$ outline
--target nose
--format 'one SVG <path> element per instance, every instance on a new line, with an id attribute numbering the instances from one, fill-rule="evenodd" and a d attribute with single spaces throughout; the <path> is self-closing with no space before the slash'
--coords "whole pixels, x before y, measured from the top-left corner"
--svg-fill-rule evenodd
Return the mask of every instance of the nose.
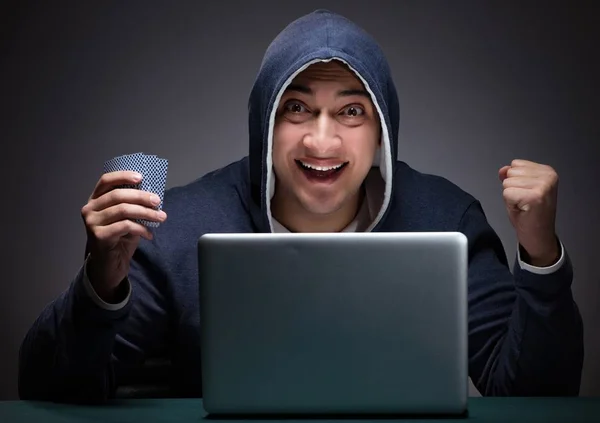
<path id="1" fill-rule="evenodd" d="M 337 132 L 335 119 L 334 119 L 326 113 L 320 113 L 311 129 L 309 133 L 304 136 L 303 141 L 304 146 L 312 153 L 319 156 L 326 156 L 337 150 L 341 145 L 341 139 Z"/>

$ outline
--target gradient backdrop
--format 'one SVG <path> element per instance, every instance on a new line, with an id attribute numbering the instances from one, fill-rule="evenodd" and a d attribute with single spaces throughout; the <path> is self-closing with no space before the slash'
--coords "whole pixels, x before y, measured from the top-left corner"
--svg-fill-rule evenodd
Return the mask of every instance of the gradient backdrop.
<path id="1" fill-rule="evenodd" d="M 524 158 L 553 165 L 561 177 L 558 231 L 575 264 L 574 293 L 585 322 L 586 357 L 581 391 L 583 395 L 600 395 L 600 280 L 598 254 L 600 197 L 598 161 L 600 126 L 599 8 L 594 2 L 448 1 L 306 1 L 216 2 L 187 1 L 3 2 L 0 11 L 1 25 L 0 76 L 2 166 L 1 224 L 2 289 L 0 295 L 0 400 L 17 397 L 17 353 L 22 338 L 42 308 L 66 287 L 82 263 L 85 235 L 80 212 L 102 171 L 103 161 L 117 155 L 140 151 L 169 158 L 168 187 L 184 184 L 215 168 L 247 154 L 247 99 L 264 51 L 274 36 L 290 21 L 317 8 L 330 8 L 356 21 L 379 40 L 391 64 L 401 100 L 400 157 L 419 170 L 445 176 L 480 199 L 491 223 L 502 239 L 512 263 L 517 242 L 505 212 L 497 170 L 514 158 Z"/>

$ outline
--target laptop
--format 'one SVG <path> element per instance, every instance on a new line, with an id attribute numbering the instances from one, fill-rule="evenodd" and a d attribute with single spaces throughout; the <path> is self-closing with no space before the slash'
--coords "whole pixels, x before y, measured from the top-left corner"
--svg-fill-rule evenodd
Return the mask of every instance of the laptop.
<path id="1" fill-rule="evenodd" d="M 467 238 L 459 232 L 395 233 L 208 234 L 198 240 L 203 407 L 209 415 L 335 414 L 404 415 L 457 415 L 466 413 L 468 393 L 467 276 L 468 259 Z"/>

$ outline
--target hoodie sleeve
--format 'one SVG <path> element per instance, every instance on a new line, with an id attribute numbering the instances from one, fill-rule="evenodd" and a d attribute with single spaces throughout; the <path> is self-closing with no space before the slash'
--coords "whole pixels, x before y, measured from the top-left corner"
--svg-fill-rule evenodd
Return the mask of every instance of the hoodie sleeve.
<path id="1" fill-rule="evenodd" d="M 128 278 L 122 284 L 124 291 L 121 298 L 130 297 L 129 301 L 112 308 L 104 306 L 94 299 L 85 285 L 85 263 L 81 268 L 68 288 L 43 310 L 25 336 L 19 352 L 19 397 L 24 400 L 46 400 L 64 402 L 101 402 L 113 396 L 120 374 L 125 376 L 143 363 L 145 356 L 153 354 L 166 343 L 164 339 L 166 331 L 166 302 L 163 275 L 157 263 L 156 251 L 149 242 L 141 243 L 133 257 Z"/>
<path id="2" fill-rule="evenodd" d="M 521 267 L 517 258 L 514 265 L 514 275 L 510 271 L 504 249 L 500 239 L 488 223 L 480 203 L 476 200 L 467 208 L 458 228 L 469 238 L 469 374 L 475 385 L 483 396 L 575 396 L 579 394 L 583 359 L 583 327 L 581 317 L 572 295 L 571 289 L 573 270 L 568 254 L 563 246 L 562 265 L 551 272 L 534 272 Z"/>

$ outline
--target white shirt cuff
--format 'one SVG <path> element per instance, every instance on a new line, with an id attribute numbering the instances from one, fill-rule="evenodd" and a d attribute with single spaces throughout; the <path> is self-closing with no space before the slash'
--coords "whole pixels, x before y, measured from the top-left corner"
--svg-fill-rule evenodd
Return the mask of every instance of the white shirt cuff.
<path id="1" fill-rule="evenodd" d="M 127 294 L 126 298 L 122 301 L 116 304 L 108 303 L 101 299 L 96 292 L 93 287 L 88 277 L 87 272 L 87 257 L 84 264 L 83 277 L 83 282 L 84 288 L 87 294 L 92 300 L 96 305 L 106 310 L 113 311 L 117 311 L 123 308 L 128 302 L 130 298 L 131 294 L 131 286 L 129 281 L 127 278 L 126 282 L 128 285 L 127 290 Z"/>
<path id="2" fill-rule="evenodd" d="M 562 242 L 560 242 L 561 253 L 560 258 L 556 263 L 550 266 L 546 267 L 541 267 L 533 266 L 524 262 L 521 258 L 519 245 L 517 245 L 517 251 L 518 261 L 522 270 L 530 271 L 529 272 L 541 275 L 547 275 L 556 272 L 563 264 L 565 260 L 564 249 Z"/>

